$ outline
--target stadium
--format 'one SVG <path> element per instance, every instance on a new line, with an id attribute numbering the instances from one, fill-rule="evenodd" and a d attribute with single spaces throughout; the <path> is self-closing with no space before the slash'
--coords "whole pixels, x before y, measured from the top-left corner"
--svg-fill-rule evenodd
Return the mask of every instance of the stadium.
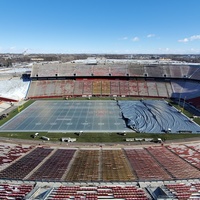
<path id="1" fill-rule="evenodd" d="M 0 133 L 24 134 L 37 133 L 36 138 L 43 136 L 43 142 L 33 139 L 28 141 L 18 140 L 9 141 L 3 138 L 0 147 L 0 199 L 101 199 L 136 200 L 143 199 L 200 199 L 200 144 L 198 139 L 190 139 L 179 142 L 143 143 L 134 142 L 134 139 L 144 140 L 142 134 L 156 134 L 162 137 L 166 134 L 191 134 L 198 136 L 200 132 L 200 127 L 196 121 L 200 115 L 200 69 L 199 65 L 183 63 L 139 61 L 133 63 L 128 61 L 122 62 L 110 60 L 93 60 L 84 62 L 58 63 L 37 63 L 32 66 L 29 83 L 25 98 L 27 102 L 34 100 L 32 104 L 27 107 L 19 106 L 15 116 L 0 126 Z M 88 133 L 93 134 L 122 134 L 126 142 L 110 143 L 79 143 L 79 139 Z M 77 142 L 73 142 L 68 138 L 64 138 L 69 142 L 51 142 L 54 136 L 60 133 L 64 135 L 78 133 Z M 183 110 L 188 110 L 193 114 L 190 118 L 184 114 Z M 141 134 L 139 138 L 128 138 L 133 133 Z M 29 74 L 24 74 L 21 78 L 27 78 Z M 173 106 L 172 102 L 177 102 L 177 107 Z"/>

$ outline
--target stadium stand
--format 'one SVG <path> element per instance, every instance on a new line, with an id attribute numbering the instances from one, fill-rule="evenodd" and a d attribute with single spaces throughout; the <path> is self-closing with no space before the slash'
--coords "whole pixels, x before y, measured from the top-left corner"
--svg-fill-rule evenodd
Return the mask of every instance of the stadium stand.
<path id="1" fill-rule="evenodd" d="M 27 94 L 26 98 L 47 98 L 52 97 L 85 96 L 128 96 L 168 98 L 176 98 L 174 99 L 184 98 L 189 102 L 193 103 L 193 105 L 199 107 L 198 98 L 200 94 L 199 82 L 200 78 L 200 68 L 196 65 L 160 64 L 158 63 L 153 65 L 143 64 L 122 64 L 110 63 L 91 65 L 73 63 L 69 64 L 63 63 L 58 63 L 56 64 L 43 64 L 41 65 L 37 64 L 33 66 L 31 77 L 32 80 Z"/>
<path id="2" fill-rule="evenodd" d="M 80 96 L 81 95 L 82 97 L 83 91 L 83 81 L 75 81 L 74 84 L 74 95 L 76 96 Z"/>
<path id="3" fill-rule="evenodd" d="M 71 74 L 71 76 L 93 76 L 94 75 L 93 66 L 89 65 L 83 65 L 85 66 L 78 65 L 80 66 L 76 66 L 74 73 L 75 74 Z"/>
<path id="4" fill-rule="evenodd" d="M 134 80 L 130 80 L 129 83 L 129 90 L 130 96 L 138 96 L 138 84 L 136 79 Z"/>
<path id="5" fill-rule="evenodd" d="M 200 184 L 198 183 L 190 183 L 186 184 L 184 183 L 181 183 L 177 184 L 167 184 L 164 186 L 174 194 L 174 198 L 179 199 L 185 200 L 190 199 L 199 199 L 200 195 L 199 191 L 200 187 Z"/>
<path id="6" fill-rule="evenodd" d="M 119 180 L 126 181 L 131 181 L 136 180 L 136 176 L 131 172 L 129 165 L 124 154 L 121 150 L 103 150 L 102 153 L 102 177 L 103 181 L 115 181 Z"/>
<path id="7" fill-rule="evenodd" d="M 10 163 L 14 161 L 20 157 L 24 155 L 28 152 L 33 148 L 33 146 L 27 145 L 17 145 L 9 144 L 11 145 L 4 144 L 0 144 L 0 170 L 1 170 L 7 167 Z"/>
<path id="8" fill-rule="evenodd" d="M 57 149 L 55 153 L 49 158 L 46 161 L 46 162 L 41 165 L 30 177 L 31 178 L 26 178 L 29 180 L 47 180 L 56 181 L 56 180 L 60 181 L 65 173 L 68 166 L 76 150 L 74 149 Z"/>
<path id="9" fill-rule="evenodd" d="M 3 179 L 35 180 L 62 181 L 113 181 L 151 181 L 185 179 L 195 179 L 200 178 L 200 170 L 199 166 L 200 152 L 200 144 L 177 145 L 172 145 L 148 147 L 144 148 L 106 149 L 79 149 L 79 150 L 67 148 L 68 149 L 53 149 L 41 147 L 34 148 L 33 146 L 5 145 L 0 145 L 4 156 L 1 157 L 1 168 L 0 177 Z"/>
<path id="10" fill-rule="evenodd" d="M 192 79 L 200 80 L 200 68 L 199 68 L 189 77 Z"/>
<path id="11" fill-rule="evenodd" d="M 165 83 L 167 90 L 168 97 L 172 97 L 173 93 L 173 91 L 172 87 L 171 82 L 167 81 Z"/>
<path id="12" fill-rule="evenodd" d="M 94 67 L 93 68 L 93 75 L 96 76 L 109 76 L 110 72 L 109 67 L 108 67 L 104 65 L 102 66 L 101 64 L 100 66 L 98 65 Z"/>
<path id="13" fill-rule="evenodd" d="M 127 81 L 121 81 L 119 82 L 120 94 L 122 96 L 129 96 L 129 82 Z"/>
<path id="14" fill-rule="evenodd" d="M 169 66 L 170 72 L 170 76 L 174 78 L 182 78 L 183 76 L 181 69 L 182 66 L 176 65 L 172 66 Z"/>
<path id="15" fill-rule="evenodd" d="M 149 96 L 154 97 L 158 97 L 159 96 L 158 93 L 157 84 L 159 83 L 155 84 L 157 83 L 153 80 L 152 81 L 148 80 L 147 82 L 146 80 L 148 91 Z M 166 92 L 165 95 L 167 94 Z"/>
<path id="16" fill-rule="evenodd" d="M 105 96 L 110 96 L 110 92 L 111 94 L 110 89 L 110 81 L 106 80 L 102 80 L 102 95 Z"/>
<path id="17" fill-rule="evenodd" d="M 24 156 L 23 157 L 12 164 L 5 169 L 0 172 L 0 178 L 15 179 L 22 179 L 26 177 L 42 160 L 50 154 L 53 149 L 40 148 L 36 148 L 28 154 Z"/>
<path id="18" fill-rule="evenodd" d="M 100 152 L 97 150 L 81 150 L 79 151 L 78 151 L 74 161 L 72 164 L 66 177 L 65 180 L 70 181 L 89 181 L 93 180 L 94 181 L 99 179 L 99 172 L 98 174 L 99 166 L 99 156 Z"/>
<path id="19" fill-rule="evenodd" d="M 63 184 L 63 183 L 59 186 L 54 183 L 54 185 L 49 184 L 46 182 L 45 186 L 26 183 L 19 184 L 15 183 L 0 183 L 0 197 L 2 200 L 7 199 L 13 200 L 24 199 L 35 200 L 39 199 L 44 200 L 48 200 L 59 199 L 57 200 L 72 199 L 92 200 L 103 199 L 138 200 L 170 199 L 186 200 L 191 199 L 199 199 L 200 195 L 200 183 L 192 181 L 179 182 L 171 181 L 170 183 L 154 182 L 149 182 L 145 185 L 141 187 L 140 184 L 129 184 L 129 185 L 117 183 L 102 183 L 100 184 L 90 183 L 90 185 L 78 183 L 72 184 L 74 183 Z"/>
<path id="20" fill-rule="evenodd" d="M 160 145 L 145 147 L 135 147 L 131 146 L 123 148 L 109 148 L 105 147 L 83 148 L 64 148 L 34 147 L 29 145 L 1 144 L 0 148 L 4 155 L 12 154 L 17 156 L 13 160 L 1 169 L 0 174 L 1 179 L 0 188 L 0 199 L 72 199 L 136 199 L 140 200 L 145 199 L 155 199 L 155 195 L 162 195 L 169 199 L 198 199 L 200 196 L 200 170 L 199 166 L 200 150 L 200 146 L 198 142 L 194 144 L 189 142 L 187 145 L 172 144 L 164 146 Z M 8 161 L 3 159 L 3 163 Z M 33 184 L 37 181 L 38 184 Z"/>
<path id="21" fill-rule="evenodd" d="M 144 98 L 144 96 L 147 97 L 148 95 L 148 90 L 145 80 L 138 80 L 138 90 L 139 96 L 143 96 Z"/>
<path id="22" fill-rule="evenodd" d="M 111 87 L 110 85 L 111 89 L 110 87 L 111 93 L 111 95 L 119 95 L 119 81 L 118 80 L 114 80 L 110 82 Z"/>
<path id="23" fill-rule="evenodd" d="M 188 65 L 185 65 L 181 66 L 181 69 L 183 77 L 187 78 L 188 76 L 189 78 L 189 74 L 190 66 Z"/>
<path id="24" fill-rule="evenodd" d="M 101 80 L 93 80 L 93 89 L 92 93 L 95 97 L 96 95 L 101 96 L 101 89 L 102 91 L 101 87 L 102 88 L 101 84 Z"/>
<path id="25" fill-rule="evenodd" d="M 181 158 L 188 162 L 189 163 L 193 166 L 194 166 L 199 169 L 200 169 L 199 160 L 200 162 L 200 154 L 194 150 L 184 145 L 174 145 L 172 146 L 173 145 L 166 147 L 169 149 Z"/>
<path id="26" fill-rule="evenodd" d="M 195 151 L 198 151 L 196 152 L 200 153 L 200 144 L 195 144 L 197 145 L 193 144 L 187 144 L 187 146 Z"/>
<path id="27" fill-rule="evenodd" d="M 0 199 L 4 200 L 9 199 L 14 200 L 14 199 L 18 200 L 19 199 L 24 199 L 27 194 L 33 189 L 33 185 L 29 184 L 0 184 Z"/>
<path id="28" fill-rule="evenodd" d="M 177 179 L 185 179 L 200 178 L 200 171 L 176 155 L 171 152 L 165 147 L 148 147 L 150 148 L 146 148 L 146 149 L 158 162 L 161 166 L 165 168 L 172 177 L 172 178 Z M 165 155 L 164 157 L 162 156 Z M 173 162 L 173 166 L 172 164 Z"/>
<path id="29" fill-rule="evenodd" d="M 127 75 L 127 67 L 121 66 L 113 65 L 111 66 L 110 67 L 110 75 L 113 76 L 122 76 L 123 77 Z"/>
<path id="30" fill-rule="evenodd" d="M 129 76 L 140 77 L 144 77 L 146 73 L 147 77 L 160 77 L 183 78 L 188 78 L 200 80 L 199 75 L 200 71 L 199 66 L 195 65 L 188 65 L 158 64 L 154 65 L 142 64 L 120 64 L 112 63 L 114 64 L 107 63 L 103 65 L 101 64 L 96 65 L 76 64 L 69 64 L 64 63 L 56 64 L 46 64 L 37 64 L 33 65 L 31 76 L 32 78 L 49 77 L 56 77 L 63 76 L 61 77 L 86 76 L 117 76 L 121 77 L 121 76 L 125 77 Z"/>
<path id="31" fill-rule="evenodd" d="M 84 80 L 83 85 L 83 94 L 86 95 L 92 95 L 93 87 L 93 82 L 91 80 L 85 81 L 87 80 Z"/>
<path id="32" fill-rule="evenodd" d="M 132 64 L 128 65 L 128 72 L 130 76 L 136 76 L 137 78 L 137 76 L 141 77 L 142 76 L 143 78 L 144 74 L 144 66 L 142 65 L 130 65 Z"/>
<path id="33" fill-rule="evenodd" d="M 179 100 L 181 93 L 182 95 L 182 91 L 185 85 L 185 81 L 181 80 L 177 80 L 179 81 L 172 81 L 171 85 L 172 83 L 172 91 L 173 89 L 172 97 L 174 98 L 178 98 Z"/>
<path id="34" fill-rule="evenodd" d="M 142 148 L 140 149 L 125 149 L 125 152 L 129 161 L 137 176 L 139 181 L 162 180 L 171 180 L 172 178 L 168 172 L 164 170 L 154 158 L 150 155 L 147 150 Z"/>
<path id="35" fill-rule="evenodd" d="M 187 100 L 188 99 L 195 98 L 200 96 L 200 90 L 199 83 L 194 81 L 190 81 L 190 82 L 183 80 L 175 80 L 177 81 L 172 81 L 173 93 L 172 97 L 173 96 L 175 98 L 180 98 L 181 95 L 181 98 L 185 98 L 185 96 Z"/>
<path id="36" fill-rule="evenodd" d="M 67 199 L 71 198 L 76 199 L 85 199 L 89 200 L 106 199 L 125 199 L 129 200 L 133 199 L 138 200 L 146 200 L 150 199 L 148 193 L 144 190 L 135 186 L 120 186 L 115 186 L 66 186 L 60 186 L 59 188 L 55 188 L 48 197 L 47 199 L 49 200 L 58 199 Z"/>
<path id="37" fill-rule="evenodd" d="M 146 73 L 148 76 L 149 77 L 159 77 L 163 76 L 163 66 L 162 65 L 160 66 L 154 65 L 150 65 L 145 67 L 146 71 Z"/>
<path id="38" fill-rule="evenodd" d="M 12 106 L 10 102 L 5 102 L 0 100 L 0 113 L 3 112 L 4 112 L 9 108 Z"/>
<path id="39" fill-rule="evenodd" d="M 168 94 L 165 82 L 163 82 L 157 81 L 156 84 L 159 98 L 160 97 L 169 97 Z"/>

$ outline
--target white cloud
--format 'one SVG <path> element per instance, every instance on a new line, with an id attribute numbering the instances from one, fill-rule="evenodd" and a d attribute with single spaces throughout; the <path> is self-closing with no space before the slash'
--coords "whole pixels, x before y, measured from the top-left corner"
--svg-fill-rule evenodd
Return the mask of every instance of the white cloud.
<path id="1" fill-rule="evenodd" d="M 127 40 L 129 38 L 127 37 L 123 37 L 122 40 Z"/>
<path id="2" fill-rule="evenodd" d="M 195 36 L 191 36 L 190 39 L 191 41 L 196 40 L 200 40 L 200 35 L 193 35 Z"/>
<path id="3" fill-rule="evenodd" d="M 165 48 L 158 48 L 159 52 L 162 53 L 168 53 L 173 51 L 169 48 L 167 47 Z"/>
<path id="4" fill-rule="evenodd" d="M 9 48 L 11 49 L 9 50 L 13 50 L 17 47 L 13 46 Z"/>
<path id="5" fill-rule="evenodd" d="M 149 34 L 148 33 L 147 38 L 150 38 L 155 37 L 155 34 Z"/>
<path id="6" fill-rule="evenodd" d="M 185 43 L 189 41 L 189 39 L 187 38 L 183 38 L 185 39 L 181 39 L 177 41 L 180 42 Z"/>
<path id="7" fill-rule="evenodd" d="M 178 40 L 178 42 L 186 43 L 190 41 L 199 40 L 200 40 L 200 35 L 193 35 L 193 36 L 186 38 Z"/>
<path id="8" fill-rule="evenodd" d="M 124 36 L 126 37 L 119 38 L 119 40 L 128 40 L 128 37 Z"/>
<path id="9" fill-rule="evenodd" d="M 132 41 L 135 42 L 139 41 L 139 37 L 136 37 L 132 38 Z"/>
<path id="10" fill-rule="evenodd" d="M 190 51 L 192 53 L 196 53 L 194 54 L 199 53 L 200 53 L 200 49 L 191 48 Z"/>

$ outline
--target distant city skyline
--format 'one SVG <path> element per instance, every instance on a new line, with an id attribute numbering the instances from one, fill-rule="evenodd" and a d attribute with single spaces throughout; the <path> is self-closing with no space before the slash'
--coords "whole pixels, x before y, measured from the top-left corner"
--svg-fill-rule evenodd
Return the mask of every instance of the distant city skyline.
<path id="1" fill-rule="evenodd" d="M 199 0 L 126 0 L 0 0 L 0 6 L 1 10 L 0 15 L 0 22 L 1 26 L 0 33 L 0 53 L 22 53 L 26 51 L 28 53 L 88 53 L 137 54 L 200 54 L 200 28 L 199 24 L 200 14 L 199 10 L 200 4 Z"/>

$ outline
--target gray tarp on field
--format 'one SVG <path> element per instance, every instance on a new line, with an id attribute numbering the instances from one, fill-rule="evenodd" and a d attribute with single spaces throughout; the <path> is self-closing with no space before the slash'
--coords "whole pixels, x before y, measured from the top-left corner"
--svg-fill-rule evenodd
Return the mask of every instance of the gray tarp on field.
<path id="1" fill-rule="evenodd" d="M 167 102 L 159 100 L 143 100 L 139 101 L 118 101 L 118 104 L 121 110 L 123 116 L 126 122 L 127 126 L 139 132 L 159 133 L 169 130 L 167 129 L 171 129 L 171 132 L 174 133 L 181 131 L 181 132 L 185 132 L 189 131 L 195 133 L 196 133 L 200 132 L 200 126 L 193 122 L 188 118 L 173 107 L 168 104 Z"/>

